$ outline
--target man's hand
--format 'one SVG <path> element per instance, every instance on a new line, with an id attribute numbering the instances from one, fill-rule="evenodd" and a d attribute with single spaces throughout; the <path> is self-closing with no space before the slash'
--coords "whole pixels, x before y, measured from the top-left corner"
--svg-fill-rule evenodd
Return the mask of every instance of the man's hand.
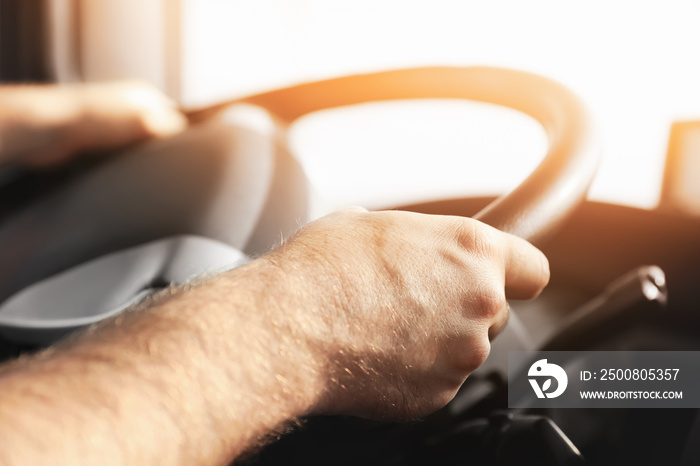
<path id="1" fill-rule="evenodd" d="M 244 266 L 181 289 L 168 290 L 144 309 L 125 313 L 74 340 L 0 370 L 0 437 L 8 447 L 0 450 L 0 464 L 227 464 L 277 429 L 302 415 L 337 413 L 383 418 L 416 418 L 438 409 L 450 400 L 466 377 L 486 359 L 490 339 L 507 321 L 506 295 L 516 298 L 534 298 L 548 281 L 548 261 L 531 244 L 470 219 L 399 212 L 372 212 L 352 208 L 330 215 L 305 227 L 271 253 Z"/>
<path id="2" fill-rule="evenodd" d="M 53 85 L 21 86 L 0 86 L 0 163 L 14 162 L 39 167 L 56 165 L 82 152 L 116 149 L 147 138 L 168 136 L 181 131 L 186 125 L 186 120 L 173 103 L 154 87 L 146 83 L 134 81 L 76 84 L 63 86 Z"/>
<path id="3" fill-rule="evenodd" d="M 467 376 L 483 363 L 490 350 L 490 339 L 505 325 L 508 315 L 507 298 L 534 298 L 549 280 L 548 262 L 541 252 L 525 241 L 468 218 L 430 216 L 404 212 L 368 212 L 361 209 L 349 209 L 338 212 L 305 227 L 266 259 L 276 264 L 296 287 L 300 311 L 304 313 L 300 326 L 312 330 L 310 335 L 324 378 L 330 382 L 318 412 L 354 414 L 372 417 L 413 418 L 435 411 L 451 400 Z M 326 325 L 308 324 L 310 317 Z"/>

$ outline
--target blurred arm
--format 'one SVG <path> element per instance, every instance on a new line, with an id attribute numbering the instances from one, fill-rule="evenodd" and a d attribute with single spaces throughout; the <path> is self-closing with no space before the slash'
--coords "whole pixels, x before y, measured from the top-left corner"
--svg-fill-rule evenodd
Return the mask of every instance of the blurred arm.
<path id="1" fill-rule="evenodd" d="M 61 86 L 57 85 L 16 85 L 0 86 L 0 164 L 13 162 L 35 166 L 48 166 L 63 162 L 78 153 L 95 150 L 115 149 L 146 138 L 167 136 L 183 129 L 186 125 L 184 117 L 177 110 L 174 104 L 156 89 L 145 83 L 125 81 Z"/>

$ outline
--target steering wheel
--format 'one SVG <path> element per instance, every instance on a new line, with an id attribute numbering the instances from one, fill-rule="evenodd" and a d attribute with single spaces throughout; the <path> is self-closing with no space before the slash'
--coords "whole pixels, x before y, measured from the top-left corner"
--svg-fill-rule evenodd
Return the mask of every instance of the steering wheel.
<path id="1" fill-rule="evenodd" d="M 242 100 L 268 109 L 281 121 L 288 125 L 300 117 L 319 110 L 380 100 L 431 98 L 456 98 L 493 103 L 518 110 L 535 118 L 545 129 L 549 143 L 547 154 L 535 171 L 519 186 L 508 194 L 498 198 L 474 217 L 501 230 L 517 235 L 537 244 L 544 240 L 556 227 L 583 199 L 597 168 L 599 155 L 589 115 L 580 99 L 565 87 L 551 80 L 529 73 L 507 69 L 484 67 L 464 68 L 417 68 L 345 77 L 295 86 L 250 97 Z"/>
<path id="2" fill-rule="evenodd" d="M 549 142 L 548 152 L 536 170 L 517 188 L 496 200 L 476 215 L 477 219 L 539 245 L 584 198 L 600 159 L 589 117 L 583 104 L 570 90 L 546 78 L 520 71 L 483 67 L 462 68 L 416 68 L 331 79 L 268 92 L 188 113 L 194 124 L 188 131 L 169 140 L 152 142 L 76 174 L 51 194 L 31 204 L 0 225 L 0 253 L 5 259 L 6 273 L 0 277 L 0 329 L 7 338 L 39 344 L 49 343 L 72 329 L 98 321 L 129 306 L 154 288 L 246 261 L 237 249 L 255 253 L 269 248 L 282 232 L 288 234 L 305 214 L 307 195 L 301 171 L 285 145 L 285 129 L 299 117 L 319 110 L 380 100 L 427 98 L 461 98 L 503 105 L 533 116 L 545 129 Z M 257 109 L 257 124 L 240 125 L 240 103 Z M 241 197 L 249 201 L 241 207 L 232 201 Z"/>

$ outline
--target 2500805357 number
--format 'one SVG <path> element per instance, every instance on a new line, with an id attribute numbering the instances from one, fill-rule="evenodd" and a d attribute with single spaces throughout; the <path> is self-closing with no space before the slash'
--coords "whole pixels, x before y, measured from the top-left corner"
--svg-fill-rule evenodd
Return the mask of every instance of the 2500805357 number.
<path id="1" fill-rule="evenodd" d="M 662 369 L 601 369 L 601 380 L 610 380 L 608 381 L 623 380 L 676 380 L 679 370 L 680 369 Z"/>

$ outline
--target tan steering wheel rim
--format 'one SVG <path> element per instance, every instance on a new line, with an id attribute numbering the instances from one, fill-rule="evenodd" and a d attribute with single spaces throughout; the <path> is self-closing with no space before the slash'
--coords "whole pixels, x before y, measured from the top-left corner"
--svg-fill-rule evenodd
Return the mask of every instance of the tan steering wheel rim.
<path id="1" fill-rule="evenodd" d="M 376 101 L 425 98 L 457 98 L 491 103 L 511 108 L 532 116 L 545 128 L 549 143 L 547 154 L 528 178 L 513 190 L 495 200 L 475 216 L 479 220 L 538 244 L 551 233 L 584 198 L 596 171 L 600 156 L 588 111 L 580 99 L 566 87 L 549 79 L 530 73 L 507 69 L 487 67 L 435 67 L 397 70 L 344 77 L 302 84 L 256 95 L 238 100 L 265 108 L 286 125 L 309 113 L 337 107 Z"/>

